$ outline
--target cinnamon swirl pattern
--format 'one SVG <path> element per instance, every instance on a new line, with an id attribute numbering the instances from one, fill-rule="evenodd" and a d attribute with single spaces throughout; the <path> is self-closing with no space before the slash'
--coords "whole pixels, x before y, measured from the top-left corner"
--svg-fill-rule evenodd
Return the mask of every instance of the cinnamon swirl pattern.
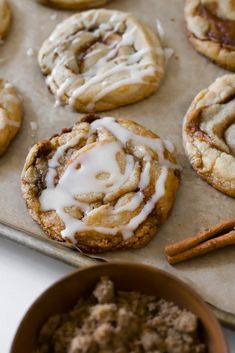
<path id="1" fill-rule="evenodd" d="M 224 193 L 235 198 L 235 75 L 226 75 L 219 78 L 208 88 L 200 92 L 193 101 L 185 117 L 183 127 L 183 139 L 185 150 L 193 167 L 201 177 L 214 187 Z"/>
<path id="2" fill-rule="evenodd" d="M 0 40 L 4 39 L 9 29 L 11 20 L 11 15 L 10 8 L 8 4 L 7 0 L 0 0 Z"/>
<path id="3" fill-rule="evenodd" d="M 21 125 L 22 117 L 22 108 L 20 99 L 18 94 L 13 86 L 8 82 L 0 78 L 0 155 L 2 155 L 6 150 L 11 141 L 15 136 L 19 130 Z"/>
<path id="4" fill-rule="evenodd" d="M 22 174 L 22 187 L 23 195 L 32 216 L 39 224 L 50 238 L 56 240 L 73 244 L 85 252 L 96 253 L 123 248 L 138 248 L 146 245 L 156 232 L 157 225 L 165 221 L 174 202 L 179 182 L 179 174 L 175 159 L 158 136 L 135 122 L 111 117 L 100 118 L 91 115 L 84 118 L 83 122 L 75 124 L 72 128 L 63 130 L 61 134 L 40 142 L 35 145 L 29 153 Z"/>
<path id="5" fill-rule="evenodd" d="M 160 42 L 157 37 L 147 26 L 131 15 L 121 12 L 101 9 L 88 11 L 74 15 L 58 25 L 49 38 L 44 43 L 39 53 L 39 63 L 42 73 L 47 76 L 46 81 L 50 91 L 55 95 L 57 103 L 70 106 L 74 109 L 83 112 L 105 111 L 123 105 L 136 102 L 155 92 L 158 88 L 164 72 L 164 57 Z"/>
<path id="6" fill-rule="evenodd" d="M 235 10 L 234 1 L 228 0 L 186 0 L 185 11 L 185 16 L 189 39 L 197 51 L 209 58 L 219 65 L 230 70 L 235 71 Z"/>
<path id="7" fill-rule="evenodd" d="M 84 10 L 88 9 L 105 5 L 108 1 L 109 0 L 36 0 L 39 2 L 45 5 L 59 8 L 68 9 Z"/>

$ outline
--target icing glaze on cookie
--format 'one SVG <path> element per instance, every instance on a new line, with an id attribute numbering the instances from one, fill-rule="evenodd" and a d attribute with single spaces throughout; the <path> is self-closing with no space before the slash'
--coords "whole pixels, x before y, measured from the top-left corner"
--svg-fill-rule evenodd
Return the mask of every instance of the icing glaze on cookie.
<path id="1" fill-rule="evenodd" d="M 151 138 L 139 135 L 127 129 L 111 117 L 106 117 L 95 121 L 91 123 L 87 138 L 98 131 L 103 129 L 115 137 L 115 140 L 106 141 L 88 145 L 86 149 L 70 162 L 59 181 L 55 183 L 60 158 L 63 156 L 64 152 L 78 143 L 81 137 L 79 134 L 62 146 L 58 147 L 52 158 L 48 162 L 48 171 L 46 177 L 46 187 L 42 192 L 40 198 L 40 203 L 43 211 L 55 210 L 56 212 L 64 222 L 65 228 L 61 233 L 62 237 L 66 237 L 73 241 L 75 233 L 84 231 L 93 230 L 101 233 L 114 235 L 118 232 L 122 233 L 124 239 L 128 239 L 138 227 L 150 214 L 153 210 L 156 204 L 165 193 L 165 184 L 168 174 L 169 169 L 177 168 L 176 164 L 169 162 L 164 156 L 165 146 L 160 138 Z M 123 212 L 138 210 L 137 214 L 132 218 L 128 224 L 109 227 L 89 226 L 89 219 L 96 210 L 92 205 L 81 201 L 89 194 L 95 196 L 95 201 L 98 202 L 99 198 L 105 201 L 104 207 L 109 208 L 109 213 L 115 217 Z M 118 156 L 123 155 L 123 150 L 131 141 L 135 144 L 139 154 L 143 156 L 142 162 L 143 167 L 137 182 L 137 192 L 132 193 L 128 201 L 123 205 L 112 205 L 112 201 L 119 190 L 128 186 L 138 173 L 140 166 L 140 162 L 136 161 L 131 154 L 125 154 L 124 161 L 124 165 L 120 165 Z M 156 153 L 158 157 L 158 162 L 160 165 L 160 174 L 156 180 L 155 186 L 155 190 L 149 200 L 145 204 L 143 191 L 147 188 L 150 182 L 152 153 Z M 74 218 L 65 211 L 67 207 L 73 206 L 80 208 L 85 216 L 85 221 Z"/>

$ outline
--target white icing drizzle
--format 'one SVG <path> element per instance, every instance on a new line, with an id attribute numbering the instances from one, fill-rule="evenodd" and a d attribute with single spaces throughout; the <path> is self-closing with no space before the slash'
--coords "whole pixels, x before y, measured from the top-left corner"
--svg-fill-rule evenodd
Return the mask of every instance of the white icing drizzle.
<path id="1" fill-rule="evenodd" d="M 131 80 L 130 78 L 121 80 L 120 81 L 108 86 L 108 82 L 107 81 L 105 85 L 106 87 L 101 90 L 98 94 L 94 96 L 92 100 L 87 106 L 87 110 L 91 112 L 94 108 L 96 102 L 102 98 L 107 94 L 118 88 L 123 85 L 132 83 L 133 84 L 141 83 L 146 84 L 148 83 L 140 80 L 141 79 L 135 78 L 133 77 Z"/>
<path id="2" fill-rule="evenodd" d="M 172 142 L 168 140 L 164 140 L 164 144 L 167 150 L 172 153 L 175 151 L 175 147 Z"/>
<path id="3" fill-rule="evenodd" d="M 98 49 L 94 50 L 89 53 L 87 53 L 85 57 L 86 59 L 91 57 L 94 56 L 102 51 L 99 47 Z"/>
<path id="4" fill-rule="evenodd" d="M 74 78 L 68 77 L 60 87 L 57 92 L 57 98 L 58 100 L 62 97 L 69 86 L 74 82 Z"/>
<path id="5" fill-rule="evenodd" d="M 62 237 L 66 237 L 75 242 L 74 235 L 78 232 L 93 230 L 102 233 L 116 235 L 118 232 L 122 234 L 124 239 L 128 239 L 153 210 L 159 199 L 165 194 L 165 184 L 168 174 L 168 169 L 176 167 L 176 165 L 171 163 L 164 158 L 164 147 L 160 138 L 150 138 L 138 135 L 121 125 L 112 116 L 93 121 L 90 125 L 90 130 L 87 137 L 103 128 L 110 132 L 117 140 L 99 142 L 85 146 L 80 155 L 68 165 L 57 184 L 55 184 L 55 178 L 57 174 L 56 168 L 60 165 L 60 159 L 68 148 L 72 147 L 78 144 L 81 138 L 79 134 L 65 144 L 59 147 L 53 156 L 48 162 L 48 171 L 46 177 L 46 188 L 42 192 L 40 198 L 41 209 L 45 211 L 55 210 L 64 223 L 65 228 L 61 233 Z M 91 215 L 96 211 L 96 206 L 93 211 L 93 206 L 77 200 L 81 195 L 96 194 L 106 196 L 120 189 L 131 177 L 136 163 L 132 155 L 125 154 L 125 167 L 121 172 L 117 156 L 130 140 L 143 145 L 142 151 L 144 152 L 144 146 L 149 147 L 158 154 L 160 166 L 160 174 L 156 182 L 155 191 L 148 201 L 144 205 L 144 190 L 149 184 L 150 180 L 151 158 L 148 154 L 143 159 L 144 166 L 140 175 L 139 190 L 127 203 L 118 207 L 107 204 L 99 207 L 108 207 L 113 214 L 119 214 L 123 212 L 130 212 L 136 210 L 141 206 L 139 212 L 126 225 L 122 225 L 118 227 L 109 227 L 91 226 L 87 225 L 85 220 L 74 218 L 64 210 L 68 207 L 76 207 L 83 211 L 84 217 Z"/>
<path id="6" fill-rule="evenodd" d="M 128 203 L 124 205 L 119 207 L 116 209 L 114 209 L 114 213 L 119 213 L 125 211 L 133 211 L 138 208 L 143 200 L 143 194 L 142 192 L 138 192 Z"/>
<path id="7" fill-rule="evenodd" d="M 156 27 L 157 33 L 164 47 L 163 51 L 165 58 L 165 66 L 166 66 L 168 62 L 173 55 L 174 54 L 174 50 L 172 48 L 166 47 L 165 42 L 166 41 L 165 32 L 161 22 L 159 19 L 156 19 Z M 156 51 L 156 52 L 160 54 L 159 49 L 158 47 Z M 160 49 L 161 51 L 161 48 Z"/>
<path id="8" fill-rule="evenodd" d="M 128 141 L 129 140 L 133 140 L 138 142 L 143 145 L 145 145 L 157 152 L 159 158 L 159 162 L 163 165 L 164 165 L 173 169 L 180 169 L 177 165 L 170 162 L 164 158 L 164 147 L 161 139 L 159 138 L 149 138 L 142 136 L 134 134 L 133 132 L 126 129 L 114 120 L 116 119 L 112 117 L 105 117 L 105 118 L 94 121 L 91 128 L 92 128 L 94 132 L 98 127 L 102 127 L 102 126 L 107 128 L 107 130 L 111 131 L 114 136 L 125 145 Z"/>
<path id="9" fill-rule="evenodd" d="M 88 193 L 96 193 L 100 192 L 106 194 L 117 189 L 123 185 L 131 174 L 134 167 L 134 160 L 131 155 L 127 155 L 126 164 L 126 169 L 124 174 L 120 174 L 120 169 L 117 161 L 115 157 L 120 150 L 120 143 L 116 142 L 101 144 L 85 152 L 82 156 L 77 158 L 66 170 L 59 183 L 60 188 L 67 190 L 67 186 L 73 185 L 73 195 Z M 103 179 L 97 178 L 97 175 L 103 171 L 110 177 Z M 77 164 L 81 164 L 81 168 L 77 169 Z"/>
<path id="10" fill-rule="evenodd" d="M 96 103 L 106 95 L 125 84 L 134 84 L 138 83 L 145 84 L 149 84 L 149 81 L 145 81 L 145 77 L 154 75 L 156 70 L 163 72 L 163 68 L 154 66 L 148 54 L 154 53 L 157 55 L 162 55 L 162 50 L 157 50 L 148 48 L 136 49 L 135 39 L 138 28 L 134 23 L 127 23 L 127 27 L 121 38 L 109 44 L 105 44 L 108 49 L 107 53 L 102 54 L 104 55 L 91 65 L 90 69 L 78 74 L 71 72 L 71 76 L 64 81 L 57 91 L 53 90 L 56 96 L 56 100 L 60 100 L 72 84 L 77 87 L 70 96 L 68 105 L 75 106 L 77 99 L 94 85 L 100 84 L 101 90 L 95 94 L 87 109 L 92 111 Z M 89 12 L 80 13 L 80 19 L 74 17 L 70 20 L 76 29 L 80 22 L 86 27 L 78 33 L 73 39 L 67 52 L 59 53 L 51 73 L 46 80 L 49 86 L 56 81 L 57 74 L 61 68 L 67 64 L 69 60 L 67 57 L 68 50 L 71 54 L 70 60 L 76 60 L 75 55 L 76 50 L 86 33 L 93 25 L 98 24 L 98 28 L 93 33 L 93 37 L 106 39 L 113 34 L 117 32 L 127 15 L 114 12 L 108 23 L 100 23 L 99 18 L 99 11 L 97 11 L 93 17 L 89 17 Z M 85 55 L 84 60 L 89 59 L 92 57 L 99 56 L 101 49 L 97 48 Z M 127 55 L 119 55 L 119 50 L 123 47 L 135 48 L 134 52 Z M 57 41 L 56 32 L 50 36 L 50 41 Z M 118 75 L 117 79 L 112 80 L 113 75 Z M 61 28 L 62 24 L 57 27 L 57 29 Z M 102 84 L 105 80 L 108 84 Z M 53 88 L 57 87 L 54 83 Z M 114 83 L 110 84 L 109 80 Z"/>
<path id="11" fill-rule="evenodd" d="M 65 144 L 59 147 L 56 151 L 52 158 L 48 161 L 48 168 L 49 166 L 48 172 L 46 178 L 47 188 L 53 188 L 54 186 L 54 179 L 56 175 L 56 171 L 55 168 L 59 166 L 59 161 L 65 151 L 69 148 L 74 146 L 80 141 L 81 137 L 82 136 L 78 134 L 78 135 L 70 140 Z"/>
<path id="12" fill-rule="evenodd" d="M 159 177 L 156 182 L 155 187 L 155 192 L 151 198 L 145 205 L 141 211 L 137 216 L 133 217 L 129 223 L 126 227 L 127 233 L 124 233 L 124 239 L 128 239 L 129 237 L 133 235 L 133 231 L 138 228 L 138 227 L 146 218 L 153 210 L 156 204 L 161 197 L 164 196 L 165 190 L 165 184 L 168 173 L 168 169 L 164 166 L 163 166 Z M 125 227 L 124 230 L 125 232 Z"/>
<path id="13" fill-rule="evenodd" d="M 18 128 L 20 127 L 20 122 L 7 118 L 2 112 L 0 108 L 0 130 L 4 129 L 7 125 L 12 126 Z"/>
<path id="14" fill-rule="evenodd" d="M 149 161 L 147 161 L 144 167 L 143 171 L 141 175 L 140 182 L 139 184 L 140 190 L 143 190 L 149 185 L 150 175 L 151 162 Z"/>
<path id="15" fill-rule="evenodd" d="M 12 127 L 19 128 L 21 124 L 20 122 L 13 119 L 10 119 L 7 110 L 7 104 L 19 104 L 20 100 L 19 96 L 11 93 L 7 91 L 13 87 L 10 83 L 6 82 L 5 81 L 4 87 L 1 92 L 0 97 L 0 130 L 4 129 L 7 125 Z"/>
<path id="16" fill-rule="evenodd" d="M 156 19 L 156 25 L 157 33 L 158 33 L 160 40 L 161 38 L 162 43 L 164 43 L 165 39 L 165 32 L 161 22 L 159 19 Z"/>

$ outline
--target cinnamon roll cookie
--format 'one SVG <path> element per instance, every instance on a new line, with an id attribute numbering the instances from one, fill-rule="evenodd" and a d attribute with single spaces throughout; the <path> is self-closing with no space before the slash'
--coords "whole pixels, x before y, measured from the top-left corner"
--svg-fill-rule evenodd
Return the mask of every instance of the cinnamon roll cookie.
<path id="1" fill-rule="evenodd" d="M 67 9 L 71 9 L 84 10 L 88 9 L 105 5 L 108 1 L 109 0 L 36 0 L 39 2 L 45 5 L 60 8 Z"/>
<path id="2" fill-rule="evenodd" d="M 183 128 L 183 139 L 185 150 L 193 167 L 201 177 L 214 187 L 224 193 L 235 198 L 235 75 L 226 75 L 219 78 L 211 85 L 206 89 L 201 91 L 196 97 L 192 103 L 184 119 Z"/>
<path id="3" fill-rule="evenodd" d="M 24 198 L 31 215 L 39 224 L 47 235 L 52 239 L 73 244 L 85 252 L 96 253 L 123 248 L 138 248 L 147 244 L 156 232 L 157 226 L 165 221 L 174 202 L 179 182 L 179 175 L 175 159 L 158 136 L 135 122 L 111 117 L 99 118 L 91 115 L 84 118 L 83 122 L 75 124 L 72 128 L 63 130 L 61 134 L 37 143 L 29 153 L 22 174 L 22 189 Z"/>
<path id="4" fill-rule="evenodd" d="M 4 80 L 0 78 L 0 155 L 2 155 L 6 150 L 11 141 L 15 136 L 19 130 L 21 125 L 22 117 L 22 108 L 20 99 L 15 89 L 11 84 Z"/>
<path id="5" fill-rule="evenodd" d="M 219 65 L 230 70 L 235 71 L 235 4 L 234 0 L 186 0 L 185 11 L 185 16 L 188 35 L 190 41 L 197 51 L 204 55 Z"/>
<path id="6" fill-rule="evenodd" d="M 148 27 L 133 16 L 122 12 L 99 9 L 76 14 L 61 23 L 44 43 L 39 53 L 39 63 L 42 73 L 47 77 L 46 82 L 50 91 L 56 96 L 56 101 L 64 105 L 69 105 L 76 110 L 83 112 L 105 111 L 120 106 L 138 101 L 155 92 L 158 88 L 164 72 L 164 57 L 160 42 L 157 37 Z"/>
<path id="7" fill-rule="evenodd" d="M 7 0 L 0 0 L 0 40 L 4 39 L 9 29 L 11 20 L 11 15 L 10 8 L 8 4 Z"/>

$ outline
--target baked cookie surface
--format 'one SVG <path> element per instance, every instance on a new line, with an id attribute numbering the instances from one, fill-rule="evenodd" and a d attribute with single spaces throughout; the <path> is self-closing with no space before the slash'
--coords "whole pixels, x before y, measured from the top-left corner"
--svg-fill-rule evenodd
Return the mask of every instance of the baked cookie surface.
<path id="1" fill-rule="evenodd" d="M 206 89 L 201 91 L 196 97 L 192 103 L 184 119 L 183 128 L 183 140 L 185 151 L 193 167 L 201 177 L 218 190 L 230 196 L 235 197 L 235 75 L 230 74 L 220 77 L 211 85 Z"/>
<path id="2" fill-rule="evenodd" d="M 21 125 L 22 117 L 22 107 L 20 99 L 16 90 L 10 83 L 0 78 L 0 155 L 2 155 L 6 150 L 8 146 L 19 130 Z"/>
<path id="3" fill-rule="evenodd" d="M 217 64 L 229 70 L 235 71 L 235 2 L 231 0 L 186 0 L 185 9 L 185 16 L 188 38 L 196 50 L 210 59 Z"/>
<path id="4" fill-rule="evenodd" d="M 0 0 L 0 40 L 4 39 L 9 29 L 11 20 L 11 13 L 10 8 L 8 4 L 7 0 Z"/>
<path id="5" fill-rule="evenodd" d="M 70 105 L 73 109 L 83 112 L 89 112 L 104 111 L 141 100 L 156 91 L 164 74 L 164 57 L 160 42 L 157 37 L 147 26 L 131 15 L 123 12 L 100 9 L 101 10 L 92 10 L 76 14 L 59 24 L 49 38 L 44 42 L 39 53 L 39 63 L 42 73 L 47 76 L 46 81 L 49 90 L 55 95 L 56 101 L 63 105 Z"/>
<path id="6" fill-rule="evenodd" d="M 179 175 L 174 157 L 166 148 L 158 136 L 140 125 L 132 121 L 108 117 L 102 118 L 90 115 L 84 118 L 83 122 L 75 124 L 72 128 L 63 130 L 61 134 L 37 143 L 29 153 L 22 174 L 22 192 L 30 213 L 50 238 L 62 242 L 73 244 L 85 252 L 96 253 L 123 248 L 137 248 L 145 246 L 155 234 L 157 226 L 165 221 L 173 205 L 179 183 Z"/>
<path id="7" fill-rule="evenodd" d="M 39 2 L 45 5 L 55 7 L 66 9 L 71 9 L 84 10 L 88 9 L 105 5 L 109 0 L 36 0 Z"/>

